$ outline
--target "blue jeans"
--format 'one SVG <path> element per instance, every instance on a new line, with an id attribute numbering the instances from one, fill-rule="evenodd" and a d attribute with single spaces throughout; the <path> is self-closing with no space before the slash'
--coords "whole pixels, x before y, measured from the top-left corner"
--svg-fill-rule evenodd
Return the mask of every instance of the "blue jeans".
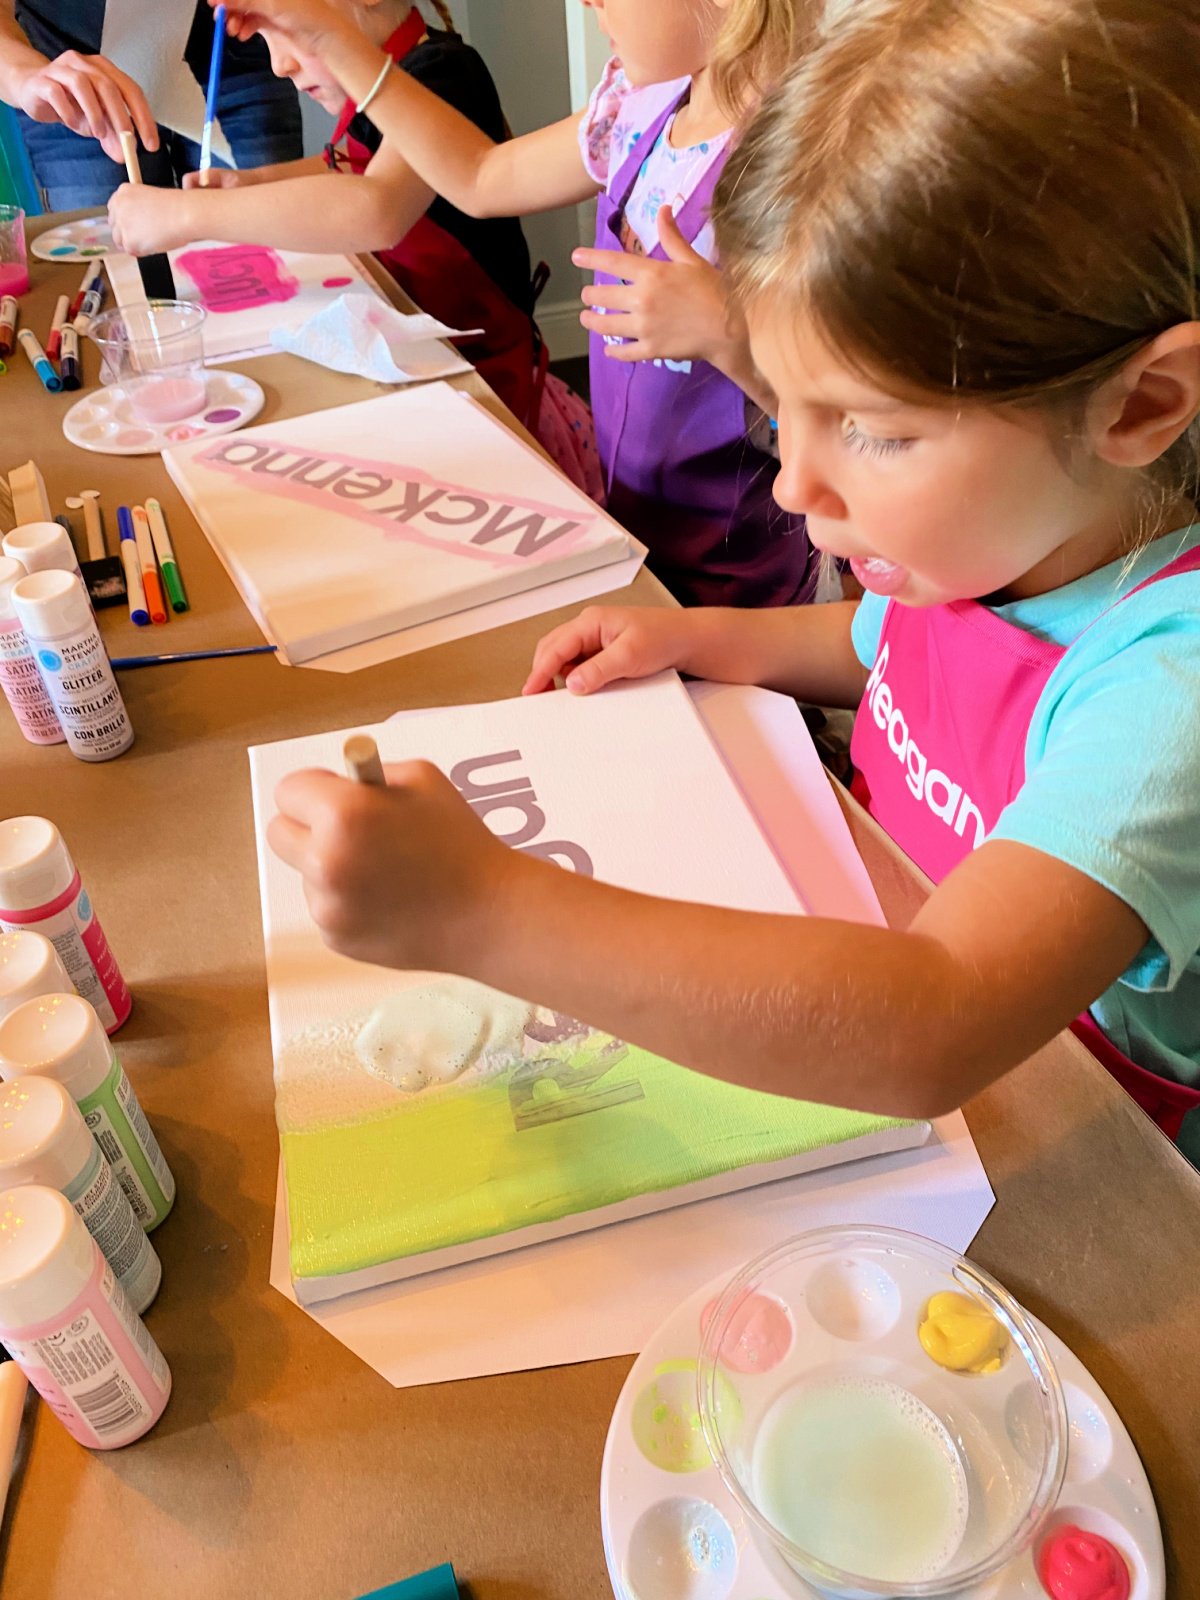
<path id="1" fill-rule="evenodd" d="M 303 153 L 300 110 L 294 85 L 266 71 L 234 75 L 223 81 L 216 111 L 239 168 L 271 164 L 300 158 Z M 60 123 L 39 123 L 18 112 L 22 134 L 46 208 L 51 211 L 104 207 L 113 191 L 127 178 L 124 167 L 110 160 L 97 141 L 77 135 Z M 156 152 L 139 151 L 139 162 L 144 182 L 161 187 L 178 187 L 185 172 L 198 168 L 199 147 L 195 142 L 160 126 L 160 149 Z"/>

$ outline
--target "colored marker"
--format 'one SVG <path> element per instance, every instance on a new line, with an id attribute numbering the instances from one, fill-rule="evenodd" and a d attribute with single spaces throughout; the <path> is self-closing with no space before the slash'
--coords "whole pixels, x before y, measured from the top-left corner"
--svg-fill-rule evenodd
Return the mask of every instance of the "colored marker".
<path id="1" fill-rule="evenodd" d="M 63 385 L 32 330 L 28 329 L 21 329 L 17 336 L 19 344 L 33 367 L 44 388 L 51 393 L 61 392 Z"/>
<path id="2" fill-rule="evenodd" d="M 166 606 L 156 564 L 149 520 L 145 510 L 141 506 L 132 508 L 135 539 L 147 605 L 152 623 L 160 625 L 166 623 L 168 619 Z"/>
<path id="3" fill-rule="evenodd" d="M 154 498 L 148 498 L 145 507 L 148 518 L 155 552 L 161 569 L 163 584 L 172 608 L 177 614 L 187 611 L 189 606 L 181 575 L 173 549 L 160 502 Z"/>
<path id="4" fill-rule="evenodd" d="M 199 171 L 201 175 L 201 187 L 205 182 L 204 176 L 212 166 L 212 135 L 220 86 L 226 27 L 226 8 L 223 4 L 216 7 L 214 13 L 214 35 L 207 86 L 205 112 L 199 161 Z"/>
<path id="5" fill-rule="evenodd" d="M 62 295 L 57 300 L 50 331 L 46 347 L 47 355 L 53 360 L 58 358 L 61 340 L 61 331 L 66 320 L 70 300 L 70 296 Z"/>
<path id="6" fill-rule="evenodd" d="M 125 574 L 129 608 L 131 621 L 138 627 L 150 624 L 150 615 L 146 604 L 132 515 L 128 507 L 120 505 L 117 509 L 121 556 Z"/>
<path id="7" fill-rule="evenodd" d="M 0 355 L 10 355 L 14 347 L 15 332 L 19 319 L 19 304 L 15 296 L 4 296 L 0 302 Z"/>
<path id="8" fill-rule="evenodd" d="M 84 272 L 83 279 L 78 290 L 70 302 L 67 315 L 67 321 L 73 321 L 80 308 L 85 294 L 92 286 L 97 275 L 97 269 L 94 263 L 89 263 Z"/>
<path id="9" fill-rule="evenodd" d="M 189 652 L 145 655 L 110 659 L 113 669 L 129 670 L 144 667 L 224 658 L 276 653 L 277 647 L 273 645 L 224 648 Z"/>
<path id="10" fill-rule="evenodd" d="M 102 307 L 104 297 L 102 288 L 93 287 L 86 292 L 83 298 L 80 309 L 72 320 L 72 325 L 80 336 L 86 333 L 90 325 Z"/>
<path id="11" fill-rule="evenodd" d="M 59 362 L 59 369 L 62 388 L 67 391 L 79 390 L 82 380 L 79 353 L 79 335 L 74 325 L 66 324 L 61 331 Z"/>

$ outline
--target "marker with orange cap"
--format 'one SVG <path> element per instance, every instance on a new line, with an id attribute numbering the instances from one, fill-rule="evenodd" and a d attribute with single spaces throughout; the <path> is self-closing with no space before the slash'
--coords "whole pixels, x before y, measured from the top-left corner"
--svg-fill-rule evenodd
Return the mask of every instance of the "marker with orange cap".
<path id="1" fill-rule="evenodd" d="M 153 624 L 164 624 L 168 621 L 167 608 L 156 562 L 149 519 L 144 507 L 136 506 L 132 511 L 136 545 L 147 606 Z"/>

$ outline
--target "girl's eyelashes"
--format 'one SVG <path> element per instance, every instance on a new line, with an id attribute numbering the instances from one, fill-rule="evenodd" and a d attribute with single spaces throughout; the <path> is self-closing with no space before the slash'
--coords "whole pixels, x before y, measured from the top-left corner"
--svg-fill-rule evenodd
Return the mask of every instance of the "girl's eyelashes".
<path id="1" fill-rule="evenodd" d="M 851 419 L 845 418 L 841 427 L 841 435 L 844 443 L 861 454 L 879 456 L 893 455 L 910 447 L 915 441 L 911 438 L 890 438 L 880 437 L 861 431 Z"/>

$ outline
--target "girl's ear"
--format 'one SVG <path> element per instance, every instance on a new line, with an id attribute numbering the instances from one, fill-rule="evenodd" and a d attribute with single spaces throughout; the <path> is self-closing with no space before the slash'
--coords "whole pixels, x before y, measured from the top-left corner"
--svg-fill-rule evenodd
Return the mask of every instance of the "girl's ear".
<path id="1" fill-rule="evenodd" d="M 1169 329 L 1144 347 L 1095 393 L 1089 405 L 1088 429 L 1096 455 L 1113 466 L 1144 469 L 1162 456 L 1200 413 L 1200 322 L 1186 322 Z"/>

